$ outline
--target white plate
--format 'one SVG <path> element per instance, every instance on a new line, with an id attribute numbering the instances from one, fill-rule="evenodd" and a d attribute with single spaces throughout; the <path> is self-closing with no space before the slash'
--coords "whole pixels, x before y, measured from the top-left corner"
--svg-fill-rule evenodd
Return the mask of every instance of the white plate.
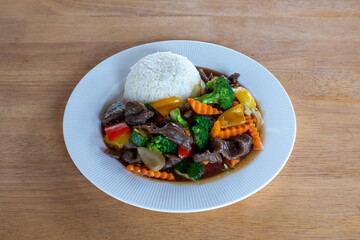
<path id="1" fill-rule="evenodd" d="M 296 121 L 292 104 L 284 88 L 270 72 L 254 60 L 236 51 L 215 44 L 193 41 L 164 41 L 141 45 L 125 50 L 110 57 L 99 64 L 86 74 L 73 91 L 69 99 L 65 110 L 63 122 L 63 131 L 66 147 L 74 163 L 85 177 L 97 187 L 109 195 L 126 203 L 139 207 L 152 210 L 166 212 L 198 212 L 222 207 L 236 202 L 248 197 L 258 191 L 272 180 L 281 170 L 289 158 L 295 141 L 296 129 Z M 246 167 L 215 181 L 199 184 L 181 184 L 151 180 L 128 172 L 123 165 L 103 152 L 105 147 L 101 137 L 100 124 L 100 117 L 103 112 L 104 105 L 111 99 L 114 92 L 121 94 L 121 84 L 128 74 L 130 67 L 143 57 L 158 51 L 170 51 L 187 57 L 194 65 L 209 68 L 229 75 L 235 72 L 241 73 L 239 80 L 244 87 L 248 88 L 255 98 L 261 105 L 265 120 L 265 135 L 264 150 Z"/>

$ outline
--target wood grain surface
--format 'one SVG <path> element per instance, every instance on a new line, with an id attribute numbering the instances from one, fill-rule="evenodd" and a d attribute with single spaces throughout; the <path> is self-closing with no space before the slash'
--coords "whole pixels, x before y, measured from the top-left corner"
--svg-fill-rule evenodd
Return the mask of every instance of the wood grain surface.
<path id="1" fill-rule="evenodd" d="M 104 0 L 81 1 L 71 0 L 0 0 L 0 239 L 266 239 L 360 239 L 360 1 L 238 1 L 196 0 L 126 1 Z M 237 50 L 251 57 L 269 69 L 283 85 L 293 102 L 297 119 L 297 139 L 292 155 L 282 172 L 266 187 L 251 197 L 225 208 L 200 213 L 180 214 L 158 213 L 131 206 L 114 199 L 93 186 L 77 169 L 68 155 L 62 136 L 62 117 L 68 97 L 80 79 L 94 66 L 111 55 L 130 47 L 149 42 L 173 39 L 185 39 L 211 42 Z"/>

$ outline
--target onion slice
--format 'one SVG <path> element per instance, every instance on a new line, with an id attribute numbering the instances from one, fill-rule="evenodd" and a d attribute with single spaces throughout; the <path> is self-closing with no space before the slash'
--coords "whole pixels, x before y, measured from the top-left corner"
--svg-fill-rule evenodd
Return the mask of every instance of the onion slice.
<path id="1" fill-rule="evenodd" d="M 157 171 L 163 168 L 165 164 L 165 157 L 161 153 L 156 151 L 150 150 L 144 147 L 138 147 L 137 150 L 140 157 L 142 161 L 148 169 L 150 169 L 154 171 Z"/>

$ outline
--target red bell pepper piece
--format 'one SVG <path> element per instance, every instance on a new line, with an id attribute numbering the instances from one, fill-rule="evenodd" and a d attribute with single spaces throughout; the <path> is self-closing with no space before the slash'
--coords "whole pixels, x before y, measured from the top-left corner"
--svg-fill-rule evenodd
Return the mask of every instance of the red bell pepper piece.
<path id="1" fill-rule="evenodd" d="M 128 132 L 130 132 L 131 129 L 129 127 L 125 122 L 119 122 L 117 123 L 116 123 L 106 126 L 104 130 L 105 130 L 106 134 L 107 135 L 109 140 L 112 141 L 119 137 Z"/>
<path id="2" fill-rule="evenodd" d="M 182 159 L 183 158 L 193 155 L 195 151 L 195 146 L 193 143 L 191 146 L 191 149 L 187 149 L 182 147 L 183 146 L 178 145 L 178 157 Z"/>

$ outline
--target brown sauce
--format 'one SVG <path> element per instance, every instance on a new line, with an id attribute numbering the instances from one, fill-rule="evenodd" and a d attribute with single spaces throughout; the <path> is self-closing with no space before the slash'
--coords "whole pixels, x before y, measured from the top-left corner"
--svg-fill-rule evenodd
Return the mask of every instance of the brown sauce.
<path id="1" fill-rule="evenodd" d="M 219 164 L 208 164 L 205 168 L 204 174 L 202 176 L 198 183 L 206 183 L 217 180 L 226 176 L 229 174 L 239 171 L 239 170 L 244 168 L 250 164 L 258 155 L 261 151 L 255 151 L 253 149 L 250 153 L 241 159 L 239 164 L 238 164 L 232 169 L 225 169 L 223 163 Z M 197 66 L 196 68 L 199 69 L 203 69 L 204 72 L 208 77 L 212 72 L 213 76 L 220 76 L 225 75 L 223 76 L 228 77 L 226 74 L 212 70 L 210 69 Z M 260 132 L 262 140 L 264 139 L 264 131 Z"/>
<path id="2" fill-rule="evenodd" d="M 203 184 L 218 180 L 223 178 L 238 171 L 248 166 L 258 155 L 261 151 L 257 151 L 252 150 L 250 153 L 243 158 L 241 159 L 240 163 L 236 165 L 233 169 L 221 170 L 217 172 L 218 173 L 204 178 L 203 177 L 196 183 L 201 184 Z"/>
<path id="3" fill-rule="evenodd" d="M 222 75 L 226 77 L 228 77 L 227 75 L 220 72 L 217 72 L 217 71 L 202 67 L 196 66 L 197 69 L 203 69 L 204 72 L 208 77 L 212 72 L 213 76 L 222 76 Z"/>
<path id="4" fill-rule="evenodd" d="M 258 155 L 262 151 L 257 151 L 251 150 L 249 154 L 242 158 L 241 157 L 240 163 L 233 168 L 225 168 L 223 163 L 207 164 L 205 167 L 204 172 L 199 181 L 195 182 L 177 174 L 175 172 L 173 169 L 165 171 L 169 173 L 173 173 L 176 181 L 171 183 L 180 184 L 187 184 L 191 183 L 198 184 L 202 184 L 207 183 L 218 180 L 242 169 L 249 165 Z M 223 76 L 227 77 L 227 75 L 210 69 L 196 66 L 197 69 L 203 69 L 204 72 L 208 77 L 212 72 L 213 76 Z M 126 150 L 122 149 L 116 149 L 106 144 L 107 148 L 108 149 L 104 151 L 110 153 L 112 152 L 120 155 Z M 264 132 L 264 127 L 261 129 L 259 129 L 260 135 L 263 143 L 265 135 Z M 154 178 L 150 178 L 142 176 L 148 179 L 156 181 L 166 181 L 164 180 Z M 129 164 L 120 158 L 119 160 L 125 167 Z M 262 113 L 263 113 L 259 107 L 258 103 L 256 103 L 257 106 Z M 105 136 L 105 133 L 102 127 L 103 136 Z"/>

